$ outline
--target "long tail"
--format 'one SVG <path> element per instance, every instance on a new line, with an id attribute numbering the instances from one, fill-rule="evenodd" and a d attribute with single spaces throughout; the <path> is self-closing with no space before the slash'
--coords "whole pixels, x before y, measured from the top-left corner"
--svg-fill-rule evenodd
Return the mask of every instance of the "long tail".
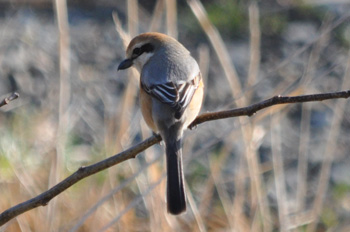
<path id="1" fill-rule="evenodd" d="M 182 142 L 180 138 L 178 141 L 166 141 L 166 151 L 167 173 L 167 204 L 168 212 L 175 215 L 179 214 L 186 211 L 186 199 L 184 187 L 184 179 L 182 163 Z"/>

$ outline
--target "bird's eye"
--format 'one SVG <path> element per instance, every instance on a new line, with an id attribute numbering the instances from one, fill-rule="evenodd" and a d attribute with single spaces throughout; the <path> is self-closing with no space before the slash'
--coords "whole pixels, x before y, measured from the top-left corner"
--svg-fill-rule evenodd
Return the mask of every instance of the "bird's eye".
<path id="1" fill-rule="evenodd" d="M 141 54 L 141 49 L 139 48 L 135 48 L 133 51 L 133 55 L 137 56 Z"/>

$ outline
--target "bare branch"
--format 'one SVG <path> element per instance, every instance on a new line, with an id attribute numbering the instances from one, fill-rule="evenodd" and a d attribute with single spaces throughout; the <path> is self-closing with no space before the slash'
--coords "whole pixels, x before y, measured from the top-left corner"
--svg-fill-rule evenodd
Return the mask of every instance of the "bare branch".
<path id="1" fill-rule="evenodd" d="M 122 152 L 111 157 L 89 166 L 81 167 L 75 172 L 71 175 L 59 183 L 48 190 L 33 198 L 25 202 L 19 204 L 7 210 L 0 214 L 0 226 L 4 225 L 7 222 L 11 219 L 31 209 L 35 208 L 39 206 L 43 206 L 47 205 L 49 201 L 74 184 L 83 179 L 96 173 L 106 169 L 131 158 L 135 158 L 137 154 L 143 151 L 149 147 L 161 141 L 161 137 L 158 135 L 149 138 L 129 149 Z"/>
<path id="2" fill-rule="evenodd" d="M 19 94 L 16 92 L 12 93 L 9 97 L 7 97 L 0 102 L 0 107 L 1 107 L 8 104 L 9 102 L 14 100 L 18 98 L 19 98 Z"/>
<path id="3" fill-rule="evenodd" d="M 74 184 L 83 179 L 96 173 L 111 167 L 126 160 L 136 157 L 136 155 L 153 145 L 160 142 L 162 140 L 159 135 L 155 135 L 122 152 L 111 157 L 89 166 L 79 168 L 76 172 L 48 190 L 37 196 L 31 199 L 6 210 L 0 214 L 0 227 L 13 218 L 23 213 L 39 206 L 43 206 L 47 205 L 49 201 Z M 251 105 L 247 107 L 217 112 L 205 113 L 197 117 L 195 121 L 189 127 L 193 127 L 204 122 L 221 119 L 242 116 L 251 116 L 258 111 L 271 106 L 281 104 L 320 101 L 339 98 L 350 98 L 350 90 L 345 91 L 320 94 L 306 95 L 289 97 L 287 96 L 276 96 L 258 103 Z M 10 96 L 8 101 L 15 100 L 18 96 L 18 94 L 15 96 Z"/>
<path id="4" fill-rule="evenodd" d="M 258 111 L 271 106 L 275 105 L 291 103 L 298 103 L 307 102 L 328 100 L 332 99 L 341 98 L 350 98 L 350 90 L 346 91 L 318 94 L 295 96 L 290 97 L 278 95 L 271 98 L 258 103 L 256 103 L 246 107 L 240 108 L 224 111 L 205 113 L 197 117 L 192 124 L 188 127 L 191 128 L 202 123 L 209 121 L 228 118 L 242 116 L 251 116 Z"/>

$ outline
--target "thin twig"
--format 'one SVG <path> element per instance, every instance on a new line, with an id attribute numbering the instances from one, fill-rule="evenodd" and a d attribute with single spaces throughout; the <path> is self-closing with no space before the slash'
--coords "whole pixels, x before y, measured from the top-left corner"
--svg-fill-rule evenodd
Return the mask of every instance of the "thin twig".
<path id="1" fill-rule="evenodd" d="M 128 77 L 129 77 L 127 83 L 124 93 L 122 95 L 120 102 L 120 111 L 117 117 L 118 124 L 115 137 L 116 138 L 116 142 L 109 140 L 113 144 L 108 144 L 107 148 L 111 148 L 114 150 L 123 150 L 123 147 L 127 147 L 130 146 L 130 140 L 125 138 L 130 138 L 130 130 L 131 120 L 130 115 L 135 105 L 136 97 L 138 88 L 137 87 L 138 82 L 137 73 L 136 69 L 129 69 L 127 73 Z M 115 24 L 117 33 L 119 34 L 120 38 L 124 38 L 122 36 L 126 34 L 129 39 L 132 38 L 138 34 L 139 24 L 139 5 L 137 0 L 127 1 L 127 9 L 128 13 L 127 22 L 127 31 L 122 30 L 122 28 L 118 28 L 118 24 Z M 116 169 L 108 169 L 109 183 L 111 189 L 117 181 Z M 118 212 L 125 206 L 117 203 L 122 201 L 121 196 L 115 195 L 114 194 L 113 199 L 114 213 Z M 124 46 L 124 50 L 126 50 L 130 40 L 127 41 L 123 40 Z M 115 13 L 115 17 L 117 20 L 117 13 Z M 111 154 L 108 151 L 106 155 Z"/>
<path id="2" fill-rule="evenodd" d="M 258 5 L 256 1 L 253 1 L 249 7 L 249 14 L 250 48 L 250 59 L 247 79 L 246 82 L 246 87 L 250 87 L 254 85 L 256 81 L 258 75 L 261 57 L 261 51 L 260 47 L 261 43 L 261 34 L 259 16 L 259 9 Z M 250 102 L 252 95 L 252 91 L 247 98 Z"/>
<path id="3" fill-rule="evenodd" d="M 7 97 L 0 102 L 0 107 L 4 106 L 5 105 L 9 104 L 9 102 L 10 102 L 18 98 L 19 98 L 19 94 L 16 92 L 12 93 L 9 97 Z"/>
<path id="4" fill-rule="evenodd" d="M 118 154 L 99 162 L 89 166 L 79 168 L 76 172 L 48 190 L 37 196 L 25 202 L 19 204 L 7 210 L 0 214 L 0 226 L 4 224 L 11 219 L 31 209 L 35 208 L 39 206 L 43 206 L 47 205 L 50 200 L 74 184 L 83 179 L 96 173 L 106 169 L 131 158 L 135 158 L 137 154 L 143 151 L 147 148 L 161 141 L 161 136 L 152 136 L 137 145 L 126 150 Z"/>
<path id="5" fill-rule="evenodd" d="M 122 190 L 125 186 L 129 185 L 138 176 L 147 169 L 153 164 L 157 161 L 158 161 L 160 157 L 158 156 L 146 164 L 140 169 L 118 186 L 111 190 L 108 194 L 104 196 L 92 207 L 82 216 L 76 224 L 70 231 L 70 232 L 74 232 L 78 230 L 91 214 L 95 212 L 98 208 L 99 207 L 108 200 L 114 195 L 118 192 Z"/>
<path id="6" fill-rule="evenodd" d="M 342 102 L 338 101 L 332 106 L 333 110 L 333 116 L 328 133 L 328 138 L 324 148 L 323 159 L 320 171 L 315 199 L 313 203 L 312 212 L 313 219 L 311 223 L 307 226 L 306 231 L 309 232 L 315 231 L 323 208 L 326 194 L 327 189 L 328 191 L 329 182 L 333 160 L 336 153 L 336 149 L 337 143 L 331 138 L 337 138 L 340 132 L 342 119 L 344 118 L 345 111 L 342 109 L 346 109 L 346 102 Z M 345 74 L 342 80 L 341 86 L 350 87 L 350 52 L 349 52 Z"/>
<path id="7" fill-rule="evenodd" d="M 224 111 L 205 113 L 197 117 L 195 120 L 189 127 L 190 128 L 207 121 L 209 121 L 227 118 L 242 116 L 251 116 L 258 111 L 271 106 L 275 105 L 291 103 L 298 103 L 305 102 L 320 101 L 332 99 L 343 98 L 350 98 L 350 90 L 346 91 L 334 92 L 328 93 L 307 95 L 293 96 L 292 97 L 286 96 L 282 96 L 278 95 L 271 98 L 258 103 L 253 104 L 247 107 L 240 108 Z"/>
<path id="8" fill-rule="evenodd" d="M 159 31 L 160 25 L 161 21 L 162 23 L 162 18 L 164 5 L 164 1 L 162 0 L 158 0 L 154 8 L 153 14 L 150 25 L 148 31 L 152 32 L 153 31 Z"/>
<path id="9" fill-rule="evenodd" d="M 195 202 L 193 195 L 191 191 L 188 191 L 187 197 L 191 210 L 192 210 L 195 221 L 198 227 L 195 230 L 193 227 L 192 231 L 206 232 L 207 230 L 204 223 L 204 219 L 201 213 L 200 213 L 198 208 Z M 187 183 L 186 184 L 186 188 L 189 189 L 190 189 Z"/>
<path id="10" fill-rule="evenodd" d="M 79 168 L 76 172 L 48 190 L 37 196 L 29 200 L 6 210 L 0 214 L 0 227 L 13 218 L 23 213 L 39 206 L 43 206 L 47 205 L 49 201 L 79 181 L 85 178 L 115 165 L 129 159 L 134 158 L 141 152 L 153 145 L 160 142 L 163 139 L 158 135 L 154 135 L 140 143 L 122 152 L 111 157 L 89 166 Z M 201 115 L 190 125 L 193 127 L 204 122 L 209 121 L 233 117 L 244 116 L 250 116 L 258 111 L 271 106 L 279 104 L 308 102 L 313 101 L 319 101 L 338 98 L 350 98 L 350 90 L 345 91 L 320 94 L 297 96 L 290 97 L 286 96 L 276 96 L 264 101 L 242 108 L 219 112 L 207 113 Z"/>
<path id="11" fill-rule="evenodd" d="M 62 177 L 62 172 L 65 161 L 65 157 L 64 153 L 67 140 L 67 134 L 69 130 L 69 116 L 68 109 L 71 97 L 71 80 L 70 71 L 71 67 L 70 58 L 70 41 L 68 17 L 67 0 L 53 0 L 59 35 L 59 45 L 58 49 L 59 55 L 59 95 L 57 96 L 59 100 L 58 105 L 58 118 L 56 146 L 56 153 L 51 162 L 48 186 L 53 186 L 57 184 Z M 61 214 L 55 214 L 57 203 L 56 199 L 47 209 L 46 216 L 48 225 L 50 229 L 54 228 L 59 219 Z"/>
<path id="12" fill-rule="evenodd" d="M 307 182 L 308 160 L 308 146 L 310 145 L 310 141 L 311 137 L 310 138 L 311 128 L 310 123 L 311 118 L 312 106 L 304 104 L 302 108 L 301 117 L 301 131 L 299 139 L 299 149 L 297 179 L 296 203 L 295 212 L 302 212 L 303 209 L 305 209 L 305 202 L 307 191 Z"/>
<path id="13" fill-rule="evenodd" d="M 108 229 L 120 220 L 129 210 L 133 208 L 138 204 L 148 195 L 157 187 L 166 176 L 165 172 L 158 180 L 150 185 L 147 191 L 142 193 L 129 204 L 127 205 L 125 209 L 118 214 L 115 218 L 102 228 L 98 231 L 101 231 L 102 232 L 107 230 Z"/>
<path id="14" fill-rule="evenodd" d="M 175 38 L 177 38 L 178 34 L 177 27 L 177 2 L 174 0 L 167 0 L 165 1 L 166 11 L 166 16 L 167 34 Z"/>
<path id="15" fill-rule="evenodd" d="M 281 116 L 279 112 L 275 117 L 272 117 L 271 124 L 271 138 L 272 156 L 274 175 L 274 179 L 276 191 L 277 204 L 279 221 L 280 226 L 279 227 L 279 231 L 283 232 L 287 231 L 288 219 L 288 210 L 286 193 L 285 178 L 281 148 L 281 129 L 280 124 Z"/>
<path id="16" fill-rule="evenodd" d="M 246 96 L 242 96 L 242 87 L 239 81 L 239 78 L 236 69 L 232 63 L 230 56 L 224 42 L 217 29 L 211 22 L 207 13 L 204 7 L 200 1 L 196 0 L 188 0 L 187 2 L 197 19 L 206 35 L 208 36 L 209 40 L 212 45 L 215 52 L 216 53 L 226 77 L 228 81 L 234 98 L 237 99 L 236 103 L 238 107 L 242 107 L 244 105 L 245 97 Z"/>

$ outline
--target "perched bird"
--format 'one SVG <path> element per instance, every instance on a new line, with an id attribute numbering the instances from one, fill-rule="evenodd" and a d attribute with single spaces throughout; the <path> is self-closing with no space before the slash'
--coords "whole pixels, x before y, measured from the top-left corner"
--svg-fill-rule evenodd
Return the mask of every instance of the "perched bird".
<path id="1" fill-rule="evenodd" d="M 140 103 L 143 116 L 147 124 L 154 133 L 159 133 L 165 143 L 166 151 L 167 175 L 167 206 L 168 212 L 175 215 L 186 211 L 186 199 L 184 187 L 184 178 L 182 160 L 182 148 L 183 132 L 193 121 L 199 113 L 202 103 L 204 91 L 204 86 L 198 64 L 187 49 L 175 39 L 164 34 L 152 32 L 141 34 L 132 39 L 127 48 L 126 53 L 126 59 L 120 63 L 118 70 L 122 70 L 134 66 L 140 73 Z"/>

